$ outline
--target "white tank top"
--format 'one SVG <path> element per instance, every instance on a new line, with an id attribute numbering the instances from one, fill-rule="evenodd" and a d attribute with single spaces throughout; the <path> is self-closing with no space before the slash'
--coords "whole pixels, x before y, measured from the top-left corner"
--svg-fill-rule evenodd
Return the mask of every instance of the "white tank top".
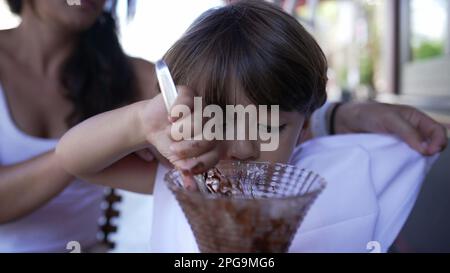
<path id="1" fill-rule="evenodd" d="M 101 204 L 103 197 L 103 188 L 78 180 L 71 183 L 64 191 L 49 202 L 32 213 L 15 221 L 0 225 L 0 252 L 67 252 L 66 246 L 69 241 L 79 241 L 83 250 L 92 247 L 97 241 L 97 234 L 99 230 L 99 221 L 101 214 Z M 19 163 L 37 156 L 55 148 L 58 139 L 46 139 L 30 136 L 19 130 L 14 123 L 9 111 L 6 97 L 0 85 L 0 165 L 5 166 Z"/>

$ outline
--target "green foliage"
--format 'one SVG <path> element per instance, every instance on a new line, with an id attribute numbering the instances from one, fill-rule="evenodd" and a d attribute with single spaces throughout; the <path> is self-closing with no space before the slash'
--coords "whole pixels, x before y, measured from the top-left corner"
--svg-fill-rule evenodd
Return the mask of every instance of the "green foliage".
<path id="1" fill-rule="evenodd" d="M 413 58 L 413 60 L 420 60 L 427 59 L 443 55 L 444 51 L 444 47 L 443 42 L 439 41 L 431 41 L 427 40 L 429 41 L 423 41 L 419 43 L 419 45 L 412 48 Z"/>
<path id="2" fill-rule="evenodd" d="M 363 54 L 360 59 L 359 67 L 360 69 L 360 84 L 369 86 L 373 86 L 374 70 L 374 59 L 372 55 L 370 54 Z"/>

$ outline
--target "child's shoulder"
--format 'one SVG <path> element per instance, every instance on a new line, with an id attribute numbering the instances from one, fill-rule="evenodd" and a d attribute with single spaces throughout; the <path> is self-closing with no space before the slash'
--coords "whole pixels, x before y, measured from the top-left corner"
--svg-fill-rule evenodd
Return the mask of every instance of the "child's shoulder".
<path id="1" fill-rule="evenodd" d="M 370 154 L 374 152 L 385 152 L 401 150 L 410 154 L 420 155 L 401 140 L 391 135 L 371 134 L 348 134 L 346 135 L 341 135 L 316 138 L 308 141 L 299 146 L 295 151 L 297 153 L 301 152 L 302 154 L 309 153 L 325 153 L 338 150 L 343 152 L 348 151 L 359 150 L 364 151 Z"/>
<path id="2" fill-rule="evenodd" d="M 291 164 L 298 165 L 303 165 L 307 162 L 311 162 L 320 166 L 325 162 L 329 162 L 333 161 L 335 165 L 345 165 L 350 167 L 354 167 L 360 165 L 364 162 L 369 161 L 373 164 L 378 165 L 401 165 L 406 162 L 413 161 L 422 161 L 427 164 L 434 161 L 422 155 L 411 148 L 401 140 L 395 137 L 387 135 L 365 134 L 351 134 L 347 135 L 342 135 L 318 138 L 306 142 L 295 149 L 291 157 Z"/>
<path id="3" fill-rule="evenodd" d="M 388 135 L 360 134 L 353 135 L 344 135 L 319 138 L 311 140 L 296 148 L 292 154 L 290 164 L 315 171 L 322 175 L 336 176 L 337 174 L 344 179 L 358 173 L 363 179 L 386 181 L 393 177 L 396 177 L 405 170 L 411 171 L 413 169 L 418 172 L 417 175 L 424 175 L 430 168 L 438 156 L 426 157 L 411 148 L 405 143 L 399 139 Z"/>
<path id="4" fill-rule="evenodd" d="M 389 144 L 389 145 L 396 144 L 402 145 L 402 144 L 406 145 L 405 143 L 396 137 L 391 135 L 375 134 L 342 134 L 340 135 L 331 136 L 316 138 L 312 139 L 306 142 L 301 145 L 302 147 L 315 146 L 321 145 L 322 146 L 336 147 L 349 146 L 353 146 L 353 145 L 366 147 L 373 146 L 377 146 Z"/>

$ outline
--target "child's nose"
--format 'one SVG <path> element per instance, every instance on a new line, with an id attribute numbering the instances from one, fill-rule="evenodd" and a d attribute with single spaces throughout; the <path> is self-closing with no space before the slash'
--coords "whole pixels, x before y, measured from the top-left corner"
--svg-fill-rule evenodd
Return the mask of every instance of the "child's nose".
<path id="1" fill-rule="evenodd" d="M 257 141 L 252 141 L 244 140 L 242 141 L 230 141 L 227 146 L 227 159 L 243 161 L 253 161 L 259 158 L 260 153 L 259 148 Z"/>

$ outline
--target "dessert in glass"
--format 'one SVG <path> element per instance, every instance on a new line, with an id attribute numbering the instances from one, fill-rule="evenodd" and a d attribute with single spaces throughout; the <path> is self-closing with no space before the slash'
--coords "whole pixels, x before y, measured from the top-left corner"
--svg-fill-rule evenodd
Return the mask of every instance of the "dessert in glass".
<path id="1" fill-rule="evenodd" d="M 224 253 L 287 252 L 293 238 L 308 210 L 325 186 L 325 182 L 323 178 L 311 171 L 290 165 L 269 163 L 232 161 L 222 161 L 214 168 L 202 175 L 196 176 L 197 184 L 200 190 L 195 192 L 186 190 L 183 186 L 183 177 L 178 170 L 172 170 L 166 174 L 165 181 L 179 203 L 190 225 L 197 242 L 200 251 L 206 253 Z"/>

